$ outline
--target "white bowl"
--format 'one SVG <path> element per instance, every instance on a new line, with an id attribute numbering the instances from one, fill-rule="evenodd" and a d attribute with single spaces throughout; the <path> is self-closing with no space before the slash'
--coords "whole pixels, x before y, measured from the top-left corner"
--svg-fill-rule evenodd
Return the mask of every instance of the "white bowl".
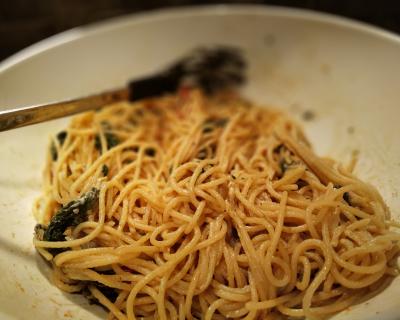
<path id="1" fill-rule="evenodd" d="M 332 156 L 344 162 L 355 148 L 361 153 L 357 172 L 361 177 L 377 186 L 395 216 L 400 217 L 400 145 L 399 141 L 400 95 L 400 40 L 397 36 L 370 26 L 337 17 L 299 10 L 256 6 L 214 6 L 208 7 L 177 9 L 124 17 L 86 27 L 74 29 L 41 42 L 13 56 L 0 65 L 0 108 L 37 103 L 78 96 L 122 85 L 131 77 L 143 75 L 159 68 L 194 47 L 213 44 L 227 44 L 243 47 L 250 63 L 249 82 L 244 93 L 260 102 L 285 108 L 299 119 L 306 109 L 315 113 L 315 120 L 304 123 L 306 131 L 319 154 Z M 31 210 L 33 200 L 40 192 L 41 173 L 49 134 L 56 132 L 66 124 L 66 118 L 0 134 L 0 319 L 98 319 L 106 315 L 101 308 L 88 305 L 83 297 L 62 293 L 48 282 L 48 269 L 32 248 L 32 236 L 35 223 Z M 377 319 L 399 319 L 400 282 L 398 277 L 387 290 L 368 302 L 354 307 L 339 314 L 333 319 Z"/>

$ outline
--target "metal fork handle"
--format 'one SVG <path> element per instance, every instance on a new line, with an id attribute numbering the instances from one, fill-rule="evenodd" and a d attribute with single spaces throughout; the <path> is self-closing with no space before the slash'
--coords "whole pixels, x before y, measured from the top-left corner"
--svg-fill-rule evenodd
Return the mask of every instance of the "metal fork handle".
<path id="1" fill-rule="evenodd" d="M 0 132 L 29 125 L 43 122 L 71 115 L 90 110 L 98 109 L 108 104 L 129 99 L 129 90 L 125 88 L 108 91 L 102 93 L 80 98 L 57 102 L 53 103 L 36 105 L 4 111 L 0 111 Z"/>

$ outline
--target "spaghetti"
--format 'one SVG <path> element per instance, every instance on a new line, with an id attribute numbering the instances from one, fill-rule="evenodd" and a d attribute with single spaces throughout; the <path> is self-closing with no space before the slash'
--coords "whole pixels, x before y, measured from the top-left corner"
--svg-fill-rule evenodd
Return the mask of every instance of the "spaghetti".
<path id="1" fill-rule="evenodd" d="M 387 286 L 398 272 L 396 260 L 400 250 L 400 235 L 390 230 L 392 226 L 400 226 L 391 220 L 389 211 L 375 188 L 357 179 L 349 168 L 314 154 L 300 128 L 282 112 L 258 107 L 229 94 L 208 98 L 195 89 L 172 96 L 150 99 L 135 104 L 123 103 L 108 107 L 97 113 L 91 112 L 73 118 L 68 128 L 54 137 L 48 154 L 43 194 L 33 207 L 38 221 L 34 243 L 38 251 L 53 265 L 55 285 L 67 292 L 82 292 L 109 310 L 109 319 L 252 319 L 278 319 L 289 317 L 323 318 L 376 294 Z"/>

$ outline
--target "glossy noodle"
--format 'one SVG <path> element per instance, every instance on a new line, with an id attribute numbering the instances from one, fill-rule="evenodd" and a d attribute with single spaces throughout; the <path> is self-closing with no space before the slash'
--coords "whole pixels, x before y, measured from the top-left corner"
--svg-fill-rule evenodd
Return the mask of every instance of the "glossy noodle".
<path id="1" fill-rule="evenodd" d="M 135 104 L 123 103 L 73 118 L 68 128 L 53 138 L 47 160 L 43 193 L 33 208 L 38 221 L 34 243 L 39 251 L 53 266 L 55 284 L 64 291 L 83 293 L 109 310 L 109 319 L 277 319 L 292 317 L 324 318 L 372 296 L 384 289 L 397 274 L 400 235 L 391 229 L 399 225 L 390 220 L 390 212 L 376 189 L 352 175 L 351 169 L 330 159 L 319 157 L 313 152 L 300 127 L 285 114 L 277 110 L 262 108 L 229 93 L 209 98 L 195 90 L 183 90 L 176 95 L 150 99 Z"/>

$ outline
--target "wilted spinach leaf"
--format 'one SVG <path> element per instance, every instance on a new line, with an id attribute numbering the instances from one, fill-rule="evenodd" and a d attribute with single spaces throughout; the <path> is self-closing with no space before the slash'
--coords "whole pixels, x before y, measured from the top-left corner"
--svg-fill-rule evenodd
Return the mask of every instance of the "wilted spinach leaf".
<path id="1" fill-rule="evenodd" d="M 225 126 L 229 120 L 228 118 L 223 118 L 215 119 L 211 118 L 206 120 L 205 120 L 203 124 L 203 133 L 207 133 L 212 131 L 216 128 L 221 128 Z"/>
<path id="2" fill-rule="evenodd" d="M 284 158 L 279 161 L 279 165 L 281 170 L 282 176 L 293 164 L 293 162 L 289 162 L 285 159 Z"/>
<path id="3" fill-rule="evenodd" d="M 119 140 L 117 136 L 110 132 L 106 132 L 104 135 L 106 140 L 106 148 L 109 149 L 113 148 L 114 147 L 119 144 L 120 141 Z M 95 137 L 95 148 L 99 151 L 101 152 L 102 149 L 100 137 L 101 136 L 97 135 Z"/>
<path id="4" fill-rule="evenodd" d="M 102 173 L 104 177 L 108 175 L 109 170 L 108 166 L 104 164 L 102 167 Z"/>
<path id="5" fill-rule="evenodd" d="M 118 296 L 120 290 L 106 286 L 101 283 L 92 281 L 87 281 L 88 285 L 86 286 L 82 289 L 81 294 L 85 296 L 88 300 L 89 304 L 95 304 L 99 305 L 103 307 L 103 306 L 98 300 L 98 299 L 93 296 L 88 288 L 89 284 L 97 288 L 106 298 L 112 302 L 115 302 Z"/>
<path id="6" fill-rule="evenodd" d="M 61 147 L 64 143 L 67 136 L 67 132 L 66 131 L 62 131 L 58 133 L 56 137 L 59 142 L 59 143 Z M 52 142 L 50 147 L 51 157 L 52 155 L 52 160 L 55 161 L 58 159 L 58 154 L 57 149 L 54 143 L 55 142 Z"/>
<path id="7" fill-rule="evenodd" d="M 154 157 L 156 152 L 156 150 L 154 148 L 150 147 L 145 149 L 145 154 L 150 157 Z"/>
<path id="8" fill-rule="evenodd" d="M 343 196 L 343 200 L 349 205 L 352 206 L 349 192 L 344 192 Z"/>
<path id="9" fill-rule="evenodd" d="M 43 240 L 48 241 L 65 241 L 65 237 L 64 232 L 69 227 L 75 226 L 87 220 L 87 214 L 88 210 L 92 208 L 95 204 L 98 198 L 99 190 L 95 188 L 93 189 L 78 199 L 70 202 L 66 205 L 59 209 L 57 213 L 53 217 L 50 222 L 48 226 L 45 230 L 43 236 Z"/>

